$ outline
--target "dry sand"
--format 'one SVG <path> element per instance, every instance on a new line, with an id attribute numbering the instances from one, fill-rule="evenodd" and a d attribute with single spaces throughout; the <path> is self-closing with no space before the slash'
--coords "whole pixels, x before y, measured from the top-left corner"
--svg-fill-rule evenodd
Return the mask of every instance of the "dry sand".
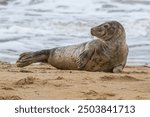
<path id="1" fill-rule="evenodd" d="M 123 73 L 115 73 L 93 72 L 82 71 L 68 70 L 59 70 L 55 68 L 45 64 L 36 64 L 23 68 L 18 68 L 13 64 L 5 63 L 0 61 L 0 99 L 7 99 L 5 100 L 12 99 L 39 99 L 94 99 L 98 100 L 113 99 L 121 100 L 122 99 L 150 99 L 150 68 L 146 67 L 140 67 L 128 66 L 124 69 Z"/>

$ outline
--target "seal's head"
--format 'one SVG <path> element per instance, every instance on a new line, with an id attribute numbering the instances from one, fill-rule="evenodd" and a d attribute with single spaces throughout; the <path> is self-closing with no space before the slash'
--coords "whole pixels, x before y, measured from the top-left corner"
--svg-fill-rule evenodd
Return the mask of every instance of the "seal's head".
<path id="1" fill-rule="evenodd" d="M 92 36 L 96 36 L 96 37 L 104 40 L 105 41 L 115 38 L 116 39 L 121 36 L 125 36 L 125 32 L 123 27 L 119 22 L 115 21 L 111 21 L 104 23 L 98 26 L 91 28 L 91 34 Z"/>

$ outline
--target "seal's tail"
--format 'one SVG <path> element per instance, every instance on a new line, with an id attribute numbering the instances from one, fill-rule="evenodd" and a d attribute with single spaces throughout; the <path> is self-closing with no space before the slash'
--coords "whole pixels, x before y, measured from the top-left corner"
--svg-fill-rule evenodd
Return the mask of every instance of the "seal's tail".
<path id="1" fill-rule="evenodd" d="M 22 53 L 16 63 L 17 65 L 17 67 L 24 67 L 29 65 L 33 63 L 40 62 L 45 62 L 45 64 L 48 60 L 49 52 L 49 50 L 40 50 L 42 51 L 32 52 L 28 52 Z"/>

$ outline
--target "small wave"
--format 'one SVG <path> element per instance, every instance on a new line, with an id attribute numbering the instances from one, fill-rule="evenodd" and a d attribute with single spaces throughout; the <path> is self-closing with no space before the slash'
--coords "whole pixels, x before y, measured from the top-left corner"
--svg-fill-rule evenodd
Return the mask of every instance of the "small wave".
<path id="1" fill-rule="evenodd" d="M 7 5 L 8 4 L 8 0 L 0 0 L 0 5 Z"/>
<path id="2" fill-rule="evenodd" d="M 121 3 L 132 4 L 140 4 L 149 5 L 150 3 L 150 1 L 148 0 L 111 0 L 113 1 Z"/>
<path id="3" fill-rule="evenodd" d="M 3 43 L 11 41 L 17 41 L 21 40 L 25 38 L 31 38 L 28 36 L 20 36 L 22 37 L 18 36 L 20 37 L 16 37 L 8 38 L 0 39 L 0 43 Z"/>
<path id="4" fill-rule="evenodd" d="M 5 1 L 9 1 L 14 5 L 33 5 L 42 3 L 46 0 L 2 0 Z"/>
<path id="5" fill-rule="evenodd" d="M 136 44 L 134 45 L 129 45 L 129 48 L 141 47 L 145 46 L 143 47 L 147 46 L 150 46 L 150 44 Z"/>

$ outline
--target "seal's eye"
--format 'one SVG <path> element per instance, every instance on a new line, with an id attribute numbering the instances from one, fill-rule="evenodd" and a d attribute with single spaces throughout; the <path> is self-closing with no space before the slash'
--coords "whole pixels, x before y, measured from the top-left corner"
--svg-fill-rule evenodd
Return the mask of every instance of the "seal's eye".
<path id="1" fill-rule="evenodd" d="M 104 26 L 105 28 L 109 28 L 109 24 L 105 24 Z"/>

